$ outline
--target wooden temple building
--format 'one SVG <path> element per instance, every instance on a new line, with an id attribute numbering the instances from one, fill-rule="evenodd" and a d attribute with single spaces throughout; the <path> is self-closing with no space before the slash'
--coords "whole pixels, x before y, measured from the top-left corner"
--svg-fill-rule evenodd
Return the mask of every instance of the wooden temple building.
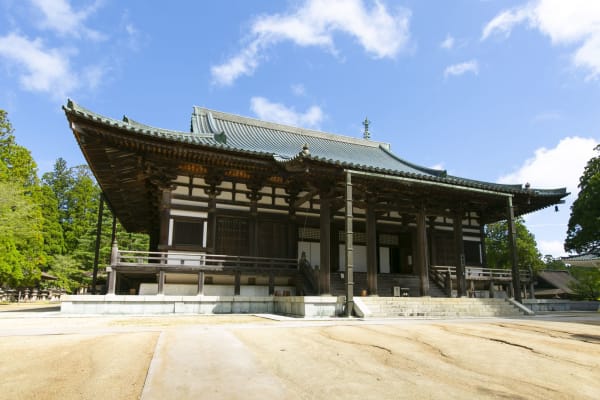
<path id="1" fill-rule="evenodd" d="M 114 214 L 127 231 L 148 233 L 151 249 L 142 253 L 120 251 L 114 243 L 108 283 L 108 294 L 207 296 L 278 296 L 341 295 L 350 311 L 355 294 L 429 296 L 435 292 L 457 297 L 465 296 L 479 276 L 493 287 L 510 287 L 519 301 L 524 280 L 515 254 L 512 259 L 514 269 L 497 274 L 487 265 L 484 244 L 484 224 L 508 219 L 510 241 L 515 249 L 514 217 L 559 204 L 567 194 L 565 188 L 546 190 L 519 185 L 504 185 L 452 176 L 445 171 L 422 167 L 395 156 L 388 144 L 370 140 L 367 126 L 363 138 L 348 137 L 267 122 L 194 106 L 189 133 L 150 127 L 126 117 L 121 120 L 101 116 L 70 101 L 63 107 L 72 131 Z"/>

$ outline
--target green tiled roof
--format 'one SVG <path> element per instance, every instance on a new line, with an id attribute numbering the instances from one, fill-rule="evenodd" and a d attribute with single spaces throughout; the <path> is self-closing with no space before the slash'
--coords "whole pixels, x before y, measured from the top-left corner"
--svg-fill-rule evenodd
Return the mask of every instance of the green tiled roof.
<path id="1" fill-rule="evenodd" d="M 427 168 L 406 161 L 392 153 L 389 144 L 364 139 L 332 134 L 278 124 L 194 106 L 191 121 L 191 133 L 158 128 L 139 123 L 127 117 L 120 120 L 105 117 L 84 108 L 69 100 L 67 105 L 63 107 L 67 113 L 78 115 L 87 119 L 129 131 L 134 134 L 154 137 L 175 142 L 233 151 L 247 154 L 271 157 L 276 161 L 282 164 L 303 158 L 357 170 L 409 177 L 429 181 L 434 181 L 507 193 L 531 194 L 535 196 L 563 197 L 567 195 L 565 188 L 546 190 L 525 188 L 521 185 L 506 185 L 474 180 L 447 175 L 446 171 Z M 305 146 L 308 145 L 308 153 L 300 154 Z"/>
<path id="2" fill-rule="evenodd" d="M 400 159 L 389 151 L 389 145 L 384 143 L 287 126 L 195 107 L 192 119 L 192 128 L 195 133 L 209 133 L 220 135 L 226 147 L 239 150 L 272 155 L 277 161 L 284 162 L 297 158 L 305 145 L 307 145 L 311 159 L 334 164 L 408 174 L 435 176 L 444 176 L 446 172 L 441 170 L 435 170 L 415 165 Z"/>

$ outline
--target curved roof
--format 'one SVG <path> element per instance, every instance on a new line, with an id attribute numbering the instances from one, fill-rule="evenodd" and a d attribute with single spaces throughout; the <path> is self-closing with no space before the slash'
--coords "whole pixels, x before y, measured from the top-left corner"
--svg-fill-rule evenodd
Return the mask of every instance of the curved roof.
<path id="1" fill-rule="evenodd" d="M 398 173 L 434 176 L 444 176 L 447 171 L 430 169 L 413 164 L 399 158 L 390 152 L 389 144 L 288 126 L 220 112 L 203 108 L 195 107 L 192 117 L 192 132 L 200 134 L 213 134 L 218 141 L 225 147 L 240 150 L 271 155 L 278 161 L 283 162 L 290 161 L 298 157 L 306 145 L 312 159 L 340 165 L 344 165 L 384 171 L 393 171 Z"/>
<path id="2" fill-rule="evenodd" d="M 349 169 L 415 178 L 424 181 L 430 181 L 509 194 L 518 194 L 529 197 L 556 199 L 552 202 L 546 202 L 540 207 L 532 205 L 530 211 L 548 206 L 557 202 L 568 194 L 565 188 L 549 189 L 534 189 L 518 184 L 514 185 L 500 184 L 447 175 L 446 171 L 428 168 L 411 163 L 392 153 L 389 144 L 370 140 L 333 134 L 274 123 L 194 106 L 191 121 L 191 133 L 158 128 L 143 124 L 126 117 L 121 120 L 108 118 L 88 110 L 69 100 L 64 109 L 67 114 L 72 114 L 116 128 L 120 128 L 136 134 L 194 146 L 206 147 L 271 158 L 275 161 L 283 164 L 302 159 L 308 159 Z"/>

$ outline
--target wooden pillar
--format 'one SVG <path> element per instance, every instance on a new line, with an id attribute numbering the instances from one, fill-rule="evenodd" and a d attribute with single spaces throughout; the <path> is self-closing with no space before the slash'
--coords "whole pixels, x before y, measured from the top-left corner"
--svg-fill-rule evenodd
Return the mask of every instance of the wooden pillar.
<path id="1" fill-rule="evenodd" d="M 289 209 L 288 226 L 288 245 L 287 254 L 289 258 L 293 258 L 297 260 L 299 258 L 298 251 L 298 232 L 297 219 L 295 210 L 291 204 Z"/>
<path id="2" fill-rule="evenodd" d="M 435 236 L 435 225 L 436 217 L 428 217 L 429 224 L 428 237 L 429 257 L 430 255 L 429 262 L 429 266 L 433 266 L 437 265 L 437 252 Z"/>
<path id="3" fill-rule="evenodd" d="M 319 294 L 324 295 L 330 295 L 330 259 L 331 245 L 330 241 L 331 237 L 331 199 L 321 197 L 320 210 L 320 258 L 319 281 Z"/>
<path id="4" fill-rule="evenodd" d="M 429 286 L 428 263 L 428 256 L 426 224 L 426 216 L 424 211 L 422 208 L 416 216 L 417 228 L 416 247 L 416 265 L 420 280 L 420 296 L 429 296 Z"/>
<path id="5" fill-rule="evenodd" d="M 234 284 L 234 295 L 240 295 L 241 289 L 241 271 L 235 271 Z"/>
<path id="6" fill-rule="evenodd" d="M 99 256 L 101 242 L 102 226 L 102 222 L 104 211 L 104 195 L 100 193 L 100 200 L 99 205 L 97 222 L 95 250 L 93 267 L 92 282 L 91 293 L 96 295 L 96 288 L 98 268 Z"/>
<path id="7" fill-rule="evenodd" d="M 201 297 L 204 293 L 204 285 L 205 275 L 204 271 L 200 271 L 199 270 L 198 275 L 197 295 Z"/>
<path id="8" fill-rule="evenodd" d="M 114 295 L 116 291 L 116 266 L 118 265 L 119 257 L 118 245 L 116 240 L 116 236 L 117 235 L 113 234 L 113 239 L 111 249 L 110 261 L 110 265 L 107 269 L 108 275 L 108 282 L 107 295 Z M 115 232 L 116 223 L 116 219 L 113 218 L 113 232 Z"/>
<path id="9" fill-rule="evenodd" d="M 345 199 L 345 272 L 346 294 L 346 310 L 345 314 L 348 318 L 352 315 L 354 302 L 353 297 L 354 290 L 353 267 L 353 201 L 351 176 L 350 172 L 346 172 Z"/>
<path id="10" fill-rule="evenodd" d="M 507 215 L 508 237 L 508 245 L 510 257 L 512 276 L 512 283 L 515 301 L 522 302 L 521 294 L 520 277 L 518 264 L 518 260 L 516 242 L 516 228 L 514 218 L 514 210 L 512 200 L 512 196 L 507 197 Z"/>
<path id="11" fill-rule="evenodd" d="M 217 254 L 216 243 L 216 232 L 217 228 L 216 207 L 216 197 L 215 193 L 210 193 L 208 202 L 207 223 L 207 247 L 213 254 Z"/>
<path id="12" fill-rule="evenodd" d="M 161 194 L 160 217 L 160 231 L 158 247 L 160 249 L 164 249 L 168 247 L 170 219 L 171 197 L 171 189 L 163 189 Z"/>
<path id="13" fill-rule="evenodd" d="M 453 216 L 453 221 L 455 244 L 455 253 L 456 257 L 455 261 L 456 265 L 457 285 L 457 297 L 464 297 L 466 294 L 465 265 L 465 259 L 463 237 L 463 228 L 462 221 L 464 213 L 463 211 L 459 211 Z"/>
<path id="14" fill-rule="evenodd" d="M 163 295 L 164 293 L 165 278 L 165 274 L 164 270 L 160 270 L 158 276 L 158 295 Z"/>
<path id="15" fill-rule="evenodd" d="M 112 268 L 108 274 L 108 282 L 107 295 L 115 295 L 116 291 L 116 271 L 114 267 L 110 267 Z"/>
<path id="16" fill-rule="evenodd" d="M 371 198 L 367 200 L 366 221 L 366 236 L 367 241 L 366 245 L 367 249 L 367 279 L 368 295 L 378 295 L 377 282 L 377 239 L 375 205 L 375 201 Z"/>
<path id="17" fill-rule="evenodd" d="M 250 210 L 249 229 L 249 241 L 250 255 L 255 257 L 258 256 L 258 225 L 257 196 L 253 196 L 251 200 Z"/>
<path id="18" fill-rule="evenodd" d="M 490 298 L 494 298 L 495 289 L 494 288 L 494 281 L 492 280 L 490 280 L 489 287 L 489 296 Z"/>
<path id="19" fill-rule="evenodd" d="M 275 289 L 275 277 L 273 272 L 271 272 L 269 273 L 269 277 L 268 286 L 269 284 L 268 292 L 270 296 L 274 295 Z"/>

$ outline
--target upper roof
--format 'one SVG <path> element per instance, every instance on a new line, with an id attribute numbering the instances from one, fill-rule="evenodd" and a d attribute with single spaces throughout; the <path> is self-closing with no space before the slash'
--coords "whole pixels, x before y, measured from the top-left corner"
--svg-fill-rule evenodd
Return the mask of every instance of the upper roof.
<path id="1" fill-rule="evenodd" d="M 389 144 L 370 140 L 327 133 L 264 121 L 194 106 L 191 121 L 191 133 L 158 128 L 143 124 L 126 117 L 121 120 L 112 119 L 90 111 L 69 100 L 64 108 L 66 113 L 129 131 L 138 135 L 160 138 L 171 142 L 233 151 L 250 155 L 265 156 L 284 164 L 299 159 L 308 159 L 349 169 L 415 178 L 425 181 L 433 181 L 472 188 L 484 189 L 502 193 L 520 194 L 538 198 L 547 197 L 560 200 L 568 194 L 565 188 L 551 189 L 535 189 L 520 185 L 506 185 L 469 179 L 448 175 L 445 170 L 432 169 L 411 163 L 393 154 Z"/>

